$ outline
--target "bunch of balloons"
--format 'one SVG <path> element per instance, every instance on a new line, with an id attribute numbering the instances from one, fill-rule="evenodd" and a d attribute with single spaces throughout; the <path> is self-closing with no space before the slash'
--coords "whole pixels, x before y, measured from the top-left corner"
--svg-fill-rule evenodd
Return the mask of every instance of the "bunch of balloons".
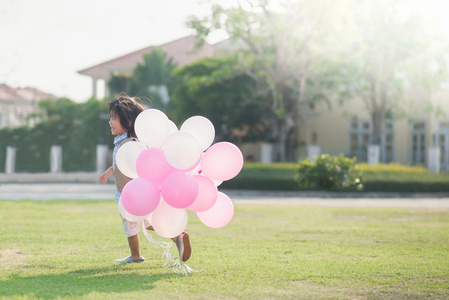
<path id="1" fill-rule="evenodd" d="M 186 120 L 179 129 L 162 111 L 155 109 L 147 109 L 139 114 L 135 122 L 135 130 L 138 140 L 123 144 L 119 149 L 116 156 L 116 163 L 121 172 L 132 179 L 124 186 L 119 204 L 119 210 L 123 217 L 133 222 L 140 222 L 148 218 L 157 234 L 163 237 L 170 238 L 177 236 L 185 230 L 188 220 L 187 208 L 196 213 L 200 221 L 205 225 L 212 228 L 219 228 L 228 224 L 232 218 L 234 213 L 233 203 L 227 195 L 219 191 L 217 187 L 224 181 L 232 179 L 241 171 L 243 164 L 243 157 L 239 148 L 230 142 L 219 142 L 212 145 L 215 137 L 215 130 L 211 121 L 202 116 L 194 116 Z"/>

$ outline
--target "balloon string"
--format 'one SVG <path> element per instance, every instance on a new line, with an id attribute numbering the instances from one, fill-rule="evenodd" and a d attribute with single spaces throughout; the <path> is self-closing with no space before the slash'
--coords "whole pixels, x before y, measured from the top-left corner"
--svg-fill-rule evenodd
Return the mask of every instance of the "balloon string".
<path id="1" fill-rule="evenodd" d="M 166 259 L 166 261 L 162 268 L 172 268 L 175 273 L 179 274 L 183 274 L 187 276 L 191 272 L 202 272 L 205 268 L 198 271 L 194 270 L 187 265 L 180 262 L 177 258 L 173 258 L 171 254 L 171 248 L 174 243 L 170 243 L 162 241 L 156 241 L 152 236 L 146 229 L 145 225 L 142 221 L 141 225 L 143 230 L 142 230 L 147 240 L 157 249 L 161 249 L 163 253 L 162 252 L 161 260 Z"/>

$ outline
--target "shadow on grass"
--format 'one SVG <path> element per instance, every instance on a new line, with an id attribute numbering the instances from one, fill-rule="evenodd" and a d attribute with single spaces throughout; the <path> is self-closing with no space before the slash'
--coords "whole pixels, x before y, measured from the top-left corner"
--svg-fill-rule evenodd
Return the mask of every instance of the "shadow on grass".
<path id="1" fill-rule="evenodd" d="M 111 267 L 87 269 L 82 269 L 66 273 L 58 274 L 49 274 L 33 276 L 24 276 L 17 274 L 12 274 L 8 279 L 0 281 L 0 297 L 32 297 L 50 299 L 62 297 L 78 297 L 92 293 L 110 293 L 123 294 L 148 290 L 149 291 L 155 287 L 154 283 L 159 280 L 176 276 L 176 274 L 154 274 L 146 275 L 138 274 L 136 270 L 129 269 L 122 265 Z"/>

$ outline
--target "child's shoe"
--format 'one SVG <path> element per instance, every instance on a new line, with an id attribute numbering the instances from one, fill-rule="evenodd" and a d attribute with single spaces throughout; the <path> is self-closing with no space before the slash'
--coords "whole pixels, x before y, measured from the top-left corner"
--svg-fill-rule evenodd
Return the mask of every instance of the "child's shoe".
<path id="1" fill-rule="evenodd" d="M 119 259 L 115 260 L 114 264 L 115 263 L 139 263 L 145 261 L 145 258 L 142 256 L 136 259 L 134 259 L 130 256 L 127 257 L 123 259 Z"/>
<path id="2" fill-rule="evenodd" d="M 188 260 L 190 258 L 191 254 L 191 247 L 188 233 L 184 232 L 183 233 L 176 237 L 175 240 L 176 245 L 178 249 L 180 260 L 184 262 Z"/>

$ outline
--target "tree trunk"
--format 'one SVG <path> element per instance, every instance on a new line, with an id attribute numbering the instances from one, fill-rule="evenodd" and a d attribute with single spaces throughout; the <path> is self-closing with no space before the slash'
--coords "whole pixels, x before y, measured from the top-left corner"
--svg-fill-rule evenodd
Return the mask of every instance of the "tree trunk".
<path id="1" fill-rule="evenodd" d="M 371 143 L 374 144 L 380 145 L 381 141 L 382 127 L 383 116 L 383 112 L 380 110 L 374 110 L 372 114 L 373 130 L 371 139 Z"/>

